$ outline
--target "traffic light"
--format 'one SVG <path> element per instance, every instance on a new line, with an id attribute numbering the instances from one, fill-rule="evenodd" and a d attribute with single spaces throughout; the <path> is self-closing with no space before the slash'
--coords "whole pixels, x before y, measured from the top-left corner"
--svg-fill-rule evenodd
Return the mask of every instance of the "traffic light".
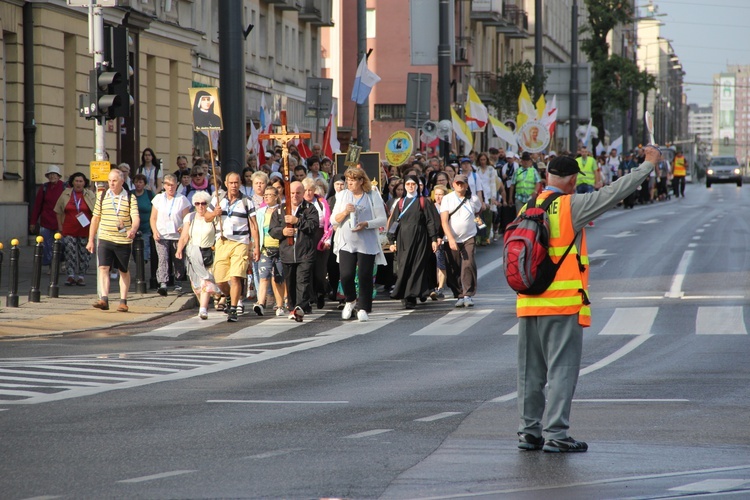
<path id="1" fill-rule="evenodd" d="M 84 116 L 95 118 L 101 118 L 110 119 L 114 117 L 113 113 L 113 109 L 120 104 L 121 98 L 115 93 L 115 87 L 122 82 L 122 75 L 115 71 L 110 71 L 107 66 L 102 65 L 90 71 L 89 82 L 89 114 Z"/>
<path id="2" fill-rule="evenodd" d="M 104 31 L 104 59 L 114 71 L 123 77 L 113 85 L 113 92 L 119 99 L 113 104 L 108 113 L 109 118 L 130 116 L 133 99 L 130 93 L 130 80 L 133 75 L 133 69 L 130 63 L 130 54 L 133 50 L 134 44 L 126 27 L 106 27 Z"/>

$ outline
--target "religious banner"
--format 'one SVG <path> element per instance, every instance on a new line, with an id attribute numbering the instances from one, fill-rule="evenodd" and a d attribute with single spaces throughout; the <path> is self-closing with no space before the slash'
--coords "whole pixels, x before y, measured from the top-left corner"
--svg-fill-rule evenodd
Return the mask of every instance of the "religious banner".
<path id="1" fill-rule="evenodd" d="M 197 88 L 193 87 L 188 89 L 193 112 L 193 125 L 194 129 L 199 131 L 222 130 L 223 126 L 219 101 L 218 88 L 214 87 L 207 87 Z"/>

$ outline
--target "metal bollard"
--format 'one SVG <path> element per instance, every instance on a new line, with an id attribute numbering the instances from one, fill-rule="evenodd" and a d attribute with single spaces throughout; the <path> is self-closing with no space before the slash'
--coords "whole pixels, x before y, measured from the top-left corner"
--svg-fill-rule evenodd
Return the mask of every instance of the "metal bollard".
<path id="1" fill-rule="evenodd" d="M 134 255 L 136 266 L 136 273 L 135 292 L 138 293 L 143 294 L 147 293 L 147 284 L 145 278 L 144 248 L 144 244 L 142 232 L 138 231 L 133 246 Z"/>
<path id="2" fill-rule="evenodd" d="M 9 291 L 6 302 L 6 307 L 19 307 L 18 287 L 19 273 L 18 273 L 20 250 L 18 247 L 19 241 L 18 239 L 11 239 L 10 262 L 10 270 Z"/>
<path id="3" fill-rule="evenodd" d="M 53 298 L 59 298 L 59 279 L 60 263 L 62 252 L 62 236 L 59 232 L 54 234 L 53 252 L 50 270 L 51 270 L 50 277 L 50 282 L 48 292 L 48 297 Z"/>
<path id="4" fill-rule="evenodd" d="M 33 270 L 31 287 L 30 289 L 28 298 L 29 302 L 39 303 L 41 299 L 41 295 L 40 286 L 42 270 L 43 255 L 44 249 L 43 244 L 44 238 L 41 236 L 37 236 L 36 241 L 37 243 L 34 250 Z"/>

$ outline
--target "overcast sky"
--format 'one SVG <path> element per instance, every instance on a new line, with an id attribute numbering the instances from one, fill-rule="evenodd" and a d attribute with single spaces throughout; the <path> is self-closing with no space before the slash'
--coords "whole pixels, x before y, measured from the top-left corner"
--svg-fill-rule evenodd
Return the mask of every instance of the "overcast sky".
<path id="1" fill-rule="evenodd" d="M 713 75 L 725 71 L 727 64 L 750 65 L 750 0 L 653 0 L 659 12 L 667 15 L 659 18 L 664 24 L 661 28 L 661 36 L 670 40 L 686 74 L 684 78 L 688 103 L 703 105 L 711 104 Z M 643 0 L 637 5 L 642 6 L 648 4 L 648 0 Z M 641 9 L 640 15 L 646 15 L 645 9 Z"/>

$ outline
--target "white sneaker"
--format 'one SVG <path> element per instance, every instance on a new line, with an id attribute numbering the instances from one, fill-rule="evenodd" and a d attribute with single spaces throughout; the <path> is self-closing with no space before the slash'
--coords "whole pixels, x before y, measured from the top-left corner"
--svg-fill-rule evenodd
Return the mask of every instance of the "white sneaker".
<path id="1" fill-rule="evenodd" d="M 286 311 L 284 307 L 278 307 L 276 310 L 276 316 L 278 317 L 282 317 L 286 315 Z"/>
<path id="2" fill-rule="evenodd" d="M 349 302 L 345 303 L 344 310 L 343 308 L 341 316 L 343 320 L 349 320 L 351 317 L 354 310 L 355 305 L 355 301 L 351 302 Z"/>
<path id="3" fill-rule="evenodd" d="M 364 310 L 359 310 L 357 313 L 357 317 L 359 322 L 364 322 L 368 321 L 369 318 L 367 312 Z"/>
<path id="4" fill-rule="evenodd" d="M 254 312 L 259 316 L 263 316 L 264 314 L 264 307 L 262 304 L 256 303 L 253 307 Z M 277 308 L 277 315 L 279 315 L 278 312 L 279 311 Z"/>
<path id="5" fill-rule="evenodd" d="M 465 297 L 464 298 L 464 303 L 465 307 L 474 307 L 474 303 L 472 297 L 467 296 Z"/>
<path id="6" fill-rule="evenodd" d="M 457 308 L 461 308 L 465 306 L 465 302 L 463 297 L 459 297 L 461 298 L 458 298 L 456 303 L 455 306 Z"/>

